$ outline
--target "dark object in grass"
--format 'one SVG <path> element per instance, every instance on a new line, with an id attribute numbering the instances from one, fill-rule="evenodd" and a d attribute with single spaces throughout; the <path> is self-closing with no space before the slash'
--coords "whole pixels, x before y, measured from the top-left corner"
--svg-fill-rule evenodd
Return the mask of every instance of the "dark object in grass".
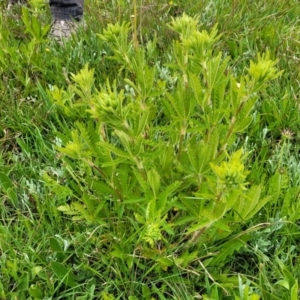
<path id="1" fill-rule="evenodd" d="M 11 9 L 12 6 L 16 4 L 23 4 L 27 2 L 26 0 L 9 0 L 8 3 L 7 9 Z"/>

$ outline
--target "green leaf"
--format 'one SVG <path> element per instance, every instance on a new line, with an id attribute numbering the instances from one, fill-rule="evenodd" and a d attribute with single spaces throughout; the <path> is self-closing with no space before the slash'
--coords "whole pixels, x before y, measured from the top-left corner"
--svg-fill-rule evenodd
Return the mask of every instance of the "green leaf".
<path id="1" fill-rule="evenodd" d="M 251 116 L 247 116 L 249 117 L 242 118 L 244 119 L 236 123 L 236 125 L 234 129 L 234 131 L 235 133 L 242 132 L 249 126 L 252 121 L 253 117 Z"/>
<path id="2" fill-rule="evenodd" d="M 148 300 L 150 300 L 151 293 L 150 289 L 147 284 L 143 284 L 142 287 L 142 291 L 143 299 Z"/>
<path id="3" fill-rule="evenodd" d="M 41 266 L 34 266 L 31 271 L 31 274 L 33 278 L 40 273 L 43 269 Z"/>
<path id="4" fill-rule="evenodd" d="M 1 172 L 0 173 L 0 184 L 3 189 L 6 190 L 13 187 L 13 185 L 9 177 L 5 174 Z"/>
<path id="5" fill-rule="evenodd" d="M 280 267 L 282 272 L 284 276 L 284 281 L 285 279 L 288 283 L 289 289 L 295 285 L 297 279 L 295 277 L 287 268 L 285 264 L 278 258 L 276 258 L 276 261 Z"/>
<path id="6" fill-rule="evenodd" d="M 16 138 L 16 140 L 19 146 L 21 147 L 22 151 L 23 152 L 29 157 L 30 157 L 32 153 L 31 154 L 31 150 L 30 148 L 24 141 L 19 138 Z"/>
<path id="7" fill-rule="evenodd" d="M 281 195 L 283 189 L 286 190 L 288 186 L 287 181 L 288 183 L 288 180 L 284 174 L 279 174 L 281 173 L 277 170 L 273 176 L 269 179 L 269 189 L 268 193 L 273 196 L 274 201 L 277 201 L 278 199 Z"/>
<path id="8" fill-rule="evenodd" d="M 10 179 L 5 173 L 1 172 L 0 173 L 0 187 L 1 189 L 7 196 L 11 201 L 14 206 L 16 207 L 18 203 L 18 198 L 13 185 Z"/>
<path id="9" fill-rule="evenodd" d="M 113 145 L 106 142 L 101 142 L 101 141 L 97 143 L 97 145 L 112 152 L 121 157 L 126 158 L 130 160 L 131 160 L 131 155 L 124 151 L 114 146 Z"/>
<path id="10" fill-rule="evenodd" d="M 174 263 L 170 258 L 164 257 L 159 257 L 157 260 L 157 261 L 160 265 L 162 269 L 166 271 L 168 267 L 172 266 Z"/>
<path id="11" fill-rule="evenodd" d="M 261 299 L 260 295 L 256 294 L 252 294 L 249 296 L 249 300 L 260 300 Z"/>
<path id="12" fill-rule="evenodd" d="M 119 137 L 122 144 L 126 152 L 130 154 L 132 156 L 134 156 L 133 150 L 132 139 L 130 136 L 123 131 L 119 130 L 115 130 L 115 134 Z"/>
<path id="13" fill-rule="evenodd" d="M 123 203 L 126 204 L 132 204 L 146 202 L 147 200 L 143 197 L 132 197 L 134 196 L 130 197 L 124 200 Z"/>
<path id="14" fill-rule="evenodd" d="M 151 189 L 150 189 L 148 184 L 147 182 L 138 170 L 134 169 L 133 172 L 141 188 L 143 193 L 145 194 L 145 198 L 150 200 L 153 196 L 153 193 L 151 193 Z"/>
<path id="15" fill-rule="evenodd" d="M 17 288 L 18 291 L 24 291 L 28 289 L 29 285 L 29 276 L 28 272 L 24 272 L 18 279 L 18 283 Z"/>
<path id="16" fill-rule="evenodd" d="M 163 212 L 166 206 L 167 200 L 167 199 L 172 197 L 174 192 L 180 188 L 182 182 L 176 181 L 164 189 L 164 191 L 159 194 L 156 205 L 157 205 L 157 210 Z"/>
<path id="17" fill-rule="evenodd" d="M 76 283 L 75 281 L 75 277 L 71 269 L 66 268 L 63 264 L 53 261 L 52 260 L 51 265 L 52 269 L 58 278 L 60 280 L 66 285 L 70 287 L 75 287 Z"/>
<path id="18" fill-rule="evenodd" d="M 143 217 L 140 215 L 136 213 L 134 215 L 136 220 L 140 223 L 143 224 L 145 224 L 145 220 L 144 217 Z"/>
<path id="19" fill-rule="evenodd" d="M 202 108 L 203 102 L 203 97 L 204 99 L 203 92 L 203 88 L 199 79 L 199 78 L 200 77 L 195 74 L 191 74 L 189 79 L 191 88 L 192 88 L 193 93 L 196 101 L 199 106 L 200 104 L 201 109 L 204 110 L 203 106 Z"/>
<path id="20" fill-rule="evenodd" d="M 227 77 L 224 74 L 225 71 L 227 67 L 229 59 L 229 57 L 228 57 L 222 62 L 221 63 L 222 53 L 219 53 L 217 57 L 215 57 L 208 61 L 208 63 L 203 63 L 204 69 L 203 67 L 204 74 L 205 77 L 207 81 L 209 89 L 211 90 L 215 87 L 223 83 L 224 80 L 227 81 Z"/>
<path id="21" fill-rule="evenodd" d="M 215 227 L 223 231 L 229 232 L 233 232 L 232 231 L 231 227 L 227 225 L 227 224 L 222 221 L 222 219 L 217 221 L 212 225 Z"/>
<path id="22" fill-rule="evenodd" d="M 180 198 L 180 200 L 184 205 L 186 208 L 190 213 L 190 214 L 196 216 L 194 217 L 199 217 L 199 212 L 198 214 L 199 209 L 199 205 L 197 205 L 197 202 L 192 198 L 188 198 L 184 196 L 186 195 L 182 195 Z"/>
<path id="23" fill-rule="evenodd" d="M 201 219 L 197 221 L 197 223 L 190 226 L 186 232 L 186 234 L 190 234 L 198 231 L 200 232 L 201 230 L 206 228 L 213 224 L 213 221 L 210 220 L 206 218 L 201 218 Z"/>
<path id="24" fill-rule="evenodd" d="M 239 237 L 231 239 L 218 247 L 219 252 L 216 256 L 211 259 L 207 260 L 208 264 L 205 263 L 206 261 L 203 262 L 207 266 L 220 266 L 222 262 L 223 262 L 236 251 L 240 250 L 246 243 L 250 238 L 250 236 L 244 235 Z M 217 251 L 217 250 L 218 249 L 214 250 Z"/>
<path id="25" fill-rule="evenodd" d="M 180 217 L 173 222 L 174 227 L 177 226 L 183 225 L 186 224 L 191 224 L 189 223 L 194 222 L 198 220 L 198 217 L 197 216 L 193 216 L 189 215 L 189 216 Z"/>
<path id="26" fill-rule="evenodd" d="M 159 194 L 158 193 L 160 188 L 160 176 L 156 170 L 154 169 L 152 169 L 147 172 L 147 179 L 149 184 L 152 189 L 153 192 L 155 196 Z"/>
<path id="27" fill-rule="evenodd" d="M 115 296 L 114 298 L 113 294 L 109 294 L 105 292 L 101 292 L 101 299 L 106 300 L 115 300 Z"/>
<path id="28" fill-rule="evenodd" d="M 98 193 L 111 195 L 115 194 L 115 193 L 114 189 L 105 182 L 100 180 L 96 180 L 91 178 L 85 178 L 87 185 L 88 183 L 89 188 L 97 192 Z"/>
<path id="29" fill-rule="evenodd" d="M 227 203 L 222 202 L 216 203 L 211 202 L 210 205 L 208 205 L 203 209 L 200 211 L 200 217 L 204 216 L 212 222 L 214 222 L 222 218 L 229 208 L 228 209 Z"/>
<path id="30" fill-rule="evenodd" d="M 16 206 L 18 202 L 18 198 L 16 192 L 15 193 L 14 189 L 9 188 L 6 190 L 6 194 L 13 204 L 15 206 Z"/>
<path id="31" fill-rule="evenodd" d="M 292 286 L 291 291 L 291 300 L 297 300 L 299 299 L 298 294 L 299 296 L 298 281 L 299 280 L 296 280 L 294 285 Z"/>
<path id="32" fill-rule="evenodd" d="M 146 216 L 146 220 L 148 221 L 152 221 L 157 217 L 159 217 L 159 215 L 157 215 L 156 204 L 156 198 L 154 198 L 150 200 L 147 206 L 145 216 Z"/>
<path id="33" fill-rule="evenodd" d="M 280 285 L 287 289 L 288 291 L 289 289 L 289 284 L 287 280 L 279 280 L 274 284 L 276 285 Z"/>
<path id="34" fill-rule="evenodd" d="M 244 220 L 248 220 L 252 218 L 264 205 L 272 199 L 272 196 L 267 196 L 263 198 L 260 197 L 261 193 L 261 188 L 258 184 L 258 186 L 252 186 L 248 192 L 246 196 L 246 199 L 244 201 L 241 197 L 240 201 L 244 204 L 239 208 L 237 210 L 239 216 L 236 216 L 236 220 L 238 221 L 240 215 L 243 219 Z"/>
<path id="35" fill-rule="evenodd" d="M 43 293 L 44 295 L 43 291 L 42 287 L 41 287 L 36 284 L 32 284 L 28 290 L 30 296 L 34 298 L 35 299 L 43 299 Z"/>
<path id="36" fill-rule="evenodd" d="M 50 240 L 50 247 L 53 252 L 62 252 L 63 250 L 60 244 L 56 238 L 51 237 Z"/>
<path id="37" fill-rule="evenodd" d="M 146 126 L 148 122 L 150 114 L 150 108 L 148 107 L 146 108 L 144 108 L 141 112 L 139 116 L 138 125 L 135 131 L 135 135 L 138 136 L 142 134 L 145 129 Z"/>
<path id="38" fill-rule="evenodd" d="M 170 117 L 178 120 L 182 120 L 183 121 L 188 119 L 194 112 L 196 102 L 192 92 L 184 88 L 185 82 L 184 84 L 183 79 L 180 78 L 180 80 L 177 85 L 176 90 L 174 93 L 167 93 L 166 95 L 169 102 L 168 104 L 165 100 L 163 103 L 164 103 L 171 114 Z M 172 107 L 169 106 L 169 103 L 172 105 Z"/>
<path id="39" fill-rule="evenodd" d="M 142 99 L 145 99 L 150 96 L 153 92 L 153 87 L 155 80 L 155 78 L 156 68 L 153 67 L 149 67 L 145 58 L 145 53 L 146 52 L 139 48 L 135 51 L 135 55 L 130 58 L 130 62 L 134 72 L 135 72 L 136 78 L 136 85 L 135 89 L 138 94 L 140 94 Z M 135 86 L 134 84 L 133 87 Z"/>
<path id="40" fill-rule="evenodd" d="M 87 296 L 89 295 L 83 295 L 85 296 L 80 296 L 76 297 L 76 300 L 87 300 L 91 299 Z"/>

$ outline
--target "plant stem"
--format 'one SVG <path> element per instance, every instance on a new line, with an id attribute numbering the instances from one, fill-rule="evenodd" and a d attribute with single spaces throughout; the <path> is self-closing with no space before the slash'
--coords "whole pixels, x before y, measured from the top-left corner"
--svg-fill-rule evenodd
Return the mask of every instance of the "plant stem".
<path id="1" fill-rule="evenodd" d="M 133 23 L 133 33 L 134 47 L 135 51 L 136 51 L 138 47 L 137 32 L 137 0 L 134 0 L 134 6 Z"/>

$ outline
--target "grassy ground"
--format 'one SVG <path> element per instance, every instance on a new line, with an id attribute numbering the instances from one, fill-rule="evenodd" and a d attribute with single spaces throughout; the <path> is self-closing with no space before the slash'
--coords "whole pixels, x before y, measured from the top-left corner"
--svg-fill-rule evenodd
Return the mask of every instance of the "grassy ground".
<path id="1" fill-rule="evenodd" d="M 50 21 L 49 8 L 43 1 L 34 0 L 23 11 L 18 5 L 10 11 L 4 9 L 5 3 L 1 2 L 0 29 L 0 215 L 0 299 L 287 299 L 298 300 L 299 250 L 300 175 L 299 168 L 299 71 L 300 43 L 299 6 L 298 1 L 190 1 L 86 1 L 86 30 L 62 47 L 46 39 Z M 251 95 L 257 98 L 251 112 L 251 123 L 228 139 L 228 152 L 233 153 L 242 147 L 248 154 L 244 163 L 249 172 L 246 180 L 249 185 L 262 185 L 262 195 L 270 200 L 250 218 L 242 222 L 236 222 L 230 211 L 218 219 L 215 226 L 206 231 L 208 225 L 196 231 L 198 241 L 183 233 L 192 228 L 187 219 L 200 226 L 189 214 L 193 210 L 183 200 L 176 202 L 183 195 L 196 197 L 210 192 L 204 188 L 196 189 L 184 153 L 170 170 L 161 169 L 159 190 L 175 188 L 168 201 L 176 204 L 167 206 L 159 221 L 161 232 L 145 230 L 147 224 L 154 225 L 147 218 L 149 207 L 139 199 L 147 196 L 148 190 L 138 191 L 145 181 L 155 191 L 155 172 L 150 171 L 145 175 L 146 181 L 136 175 L 137 184 L 129 175 L 135 167 L 130 163 L 122 162 L 121 182 L 108 176 L 110 169 L 118 168 L 117 163 L 104 161 L 96 149 L 92 156 L 98 164 L 65 157 L 59 146 L 68 144 L 74 128 L 83 133 L 82 125 L 94 132 L 90 120 L 85 110 L 86 103 L 65 104 L 83 98 L 93 102 L 100 86 L 115 81 L 116 91 L 124 89 L 127 98 L 142 99 L 143 85 L 138 80 L 138 70 L 118 56 L 105 31 L 110 24 L 129 22 L 131 27 L 124 40 L 128 45 L 130 62 L 143 63 L 139 50 L 143 48 L 149 69 L 157 67 L 156 84 L 163 86 L 170 94 L 175 93 L 182 69 L 174 67 L 175 47 L 173 43 L 179 36 L 167 24 L 183 14 L 199 16 L 199 28 L 211 31 L 215 25 L 221 37 L 212 46 L 212 58 L 222 51 L 222 58 L 229 57 L 227 71 L 238 79 L 245 74 L 251 60 L 256 61 L 257 53 L 269 52 L 271 60 L 277 61 L 276 67 L 284 73 Z M 165 129 L 169 118 L 177 124 L 167 112 L 169 106 L 154 102 L 168 97 L 155 86 L 157 94 L 143 100 L 155 112 L 147 118 L 154 127 L 145 131 L 159 135 L 162 140 L 181 145 L 176 136 L 171 136 L 171 128 Z M 94 71 L 94 83 L 81 98 L 77 90 L 83 91 L 91 82 L 74 83 L 74 76 L 88 64 Z M 108 120 L 98 131 L 105 130 L 114 145 L 123 149 L 118 134 L 121 125 Z M 205 139 L 202 118 L 198 123 L 194 120 L 185 137 L 191 136 L 198 130 L 203 131 L 197 141 Z M 148 142 L 144 149 L 153 148 L 153 156 L 149 156 L 149 165 L 158 165 L 159 157 L 155 157 L 157 138 Z M 102 168 L 106 179 L 95 188 L 89 178 L 95 179 Z M 99 208 L 99 214 L 90 213 L 98 208 L 93 201 L 102 195 L 106 206 Z M 75 212 L 67 209 L 75 199 L 85 204 Z M 122 190 L 116 199 L 124 199 L 129 208 L 112 199 L 110 194 Z M 210 161 L 219 166 L 225 156 L 220 155 Z M 206 184 L 214 186 L 212 169 Z M 55 102 L 54 85 L 62 90 Z M 101 139 L 96 146 L 110 147 Z M 226 126 L 226 116 L 217 127 Z M 175 185 L 182 180 L 183 184 L 177 191 Z M 145 225 L 141 225 L 143 212 L 146 217 Z M 225 145 L 220 137 L 219 150 Z M 120 189 L 111 189 L 117 181 Z M 65 103 L 58 109 L 58 99 Z M 112 157 L 117 160 L 117 151 Z M 174 221 L 175 227 L 168 227 Z"/>

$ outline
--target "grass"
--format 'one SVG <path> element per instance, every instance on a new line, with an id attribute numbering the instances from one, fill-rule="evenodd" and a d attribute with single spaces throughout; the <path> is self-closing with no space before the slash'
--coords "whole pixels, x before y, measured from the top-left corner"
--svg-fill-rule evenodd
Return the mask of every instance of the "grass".
<path id="1" fill-rule="evenodd" d="M 0 299 L 269 299 L 298 299 L 299 257 L 299 145 L 299 28 L 299 6 L 297 1 L 169 1 L 104 1 L 88 0 L 85 12 L 87 30 L 61 48 L 47 39 L 47 32 L 50 21 L 49 8 L 43 1 L 32 1 L 26 10 L 18 6 L 9 11 L 4 10 L 5 3 L 1 3 L 0 33 L 0 198 L 2 203 L 0 213 Z M 189 143 L 188 139 L 180 141 L 172 130 L 176 127 L 176 119 L 172 119 L 174 126 L 166 130 L 169 118 L 166 105 L 167 91 L 143 100 L 154 112 L 149 117 L 148 132 L 158 135 L 144 147 L 155 150 L 144 162 L 154 166 L 168 166 L 158 168 L 161 181 L 159 191 L 184 178 L 186 185 L 170 194 L 164 215 L 150 223 L 141 221 L 150 208 L 140 200 L 148 193 L 147 186 L 156 191 L 155 172 L 147 170 L 145 191 L 139 192 L 144 180 L 132 175 L 134 166 L 126 161 L 119 170 L 117 163 L 104 161 L 99 154 L 93 167 L 74 157 L 66 157 L 60 147 L 65 147 L 71 139 L 72 130 L 95 130 L 84 108 L 86 104 L 83 100 L 80 107 L 69 103 L 82 99 L 77 92 L 83 90 L 72 74 L 78 74 L 88 64 L 90 70 L 94 68 L 94 83 L 89 91 L 93 102 L 99 88 L 114 80 L 118 92 L 124 88 L 127 99 L 139 99 L 137 90 L 143 91 L 137 66 L 131 65 L 134 57 L 138 65 L 143 63 L 141 52 L 131 56 L 130 43 L 143 51 L 148 69 L 156 68 L 155 83 L 166 82 L 166 89 L 171 95 L 175 94 L 181 70 L 174 67 L 175 49 L 172 42 L 179 37 L 167 24 L 184 13 L 199 17 L 200 28 L 209 32 L 216 26 L 221 37 L 212 47 L 212 56 L 222 51 L 222 58 L 230 57 L 227 69 L 236 77 L 243 76 L 258 53 L 269 51 L 271 59 L 277 62 L 276 68 L 285 72 L 256 94 L 258 99 L 253 106 L 250 125 L 239 132 L 234 133 L 229 141 L 227 150 L 230 155 L 242 147 L 248 153 L 244 163 L 248 170 L 247 181 L 252 185 L 263 183 L 262 196 L 271 198 L 250 220 L 242 222 L 232 221 L 236 207 L 221 218 L 225 222 L 196 233 L 200 235 L 194 244 L 185 232 L 191 228 L 187 220 L 192 209 L 181 198 L 209 194 L 210 190 L 203 187 L 196 190 L 191 164 L 184 152 L 175 166 L 155 153 L 158 148 L 168 157 L 169 144 L 158 144 L 162 139 L 176 144 Z M 126 65 L 121 57 L 117 59 L 115 48 L 103 38 L 109 25 L 128 21 L 137 31 L 126 36 L 131 62 Z M 114 146 L 124 150 L 126 145 L 118 135 L 122 125 L 110 118 L 103 128 Z M 107 176 L 106 184 L 101 181 L 97 166 L 107 175 L 111 168 L 123 172 L 119 181 L 116 175 Z M 65 103 L 60 109 L 51 92 L 56 85 L 61 90 Z M 127 205 L 115 200 L 109 183 L 114 183 Z M 98 214 L 93 214 L 99 196 L 105 204 Z M 77 212 L 66 210 L 76 201 L 84 203 Z M 198 124 L 190 128 L 190 136 L 204 127 Z M 212 171 L 207 178 L 207 185 L 214 186 Z M 220 166 L 224 156 L 210 162 Z M 159 93 L 159 88 L 153 84 L 152 89 Z M 141 85 L 135 89 L 131 82 Z"/>

